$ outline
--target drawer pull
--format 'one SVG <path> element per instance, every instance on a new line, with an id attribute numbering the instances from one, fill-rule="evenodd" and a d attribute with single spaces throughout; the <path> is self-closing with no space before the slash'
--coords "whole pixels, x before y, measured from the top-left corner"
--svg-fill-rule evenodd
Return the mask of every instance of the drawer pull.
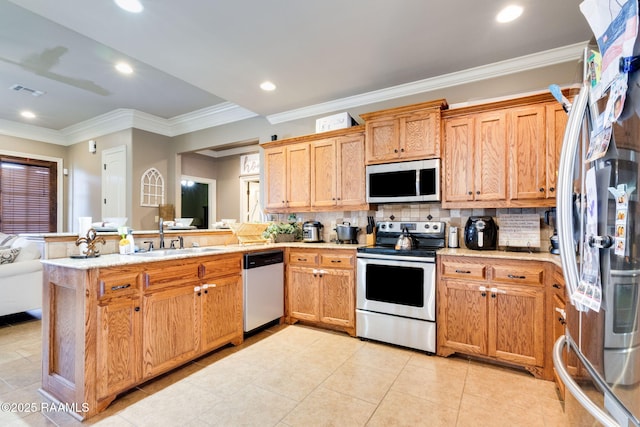
<path id="1" fill-rule="evenodd" d="M 343 261 L 339 260 L 331 260 L 331 263 L 340 263 Z"/>
<path id="2" fill-rule="evenodd" d="M 132 286 L 130 285 L 132 284 L 122 284 L 124 285 L 113 286 L 112 285 L 111 290 L 114 291 L 122 289 L 126 289 Z"/>
<path id="3" fill-rule="evenodd" d="M 552 285 L 552 287 L 557 289 L 561 289 L 561 286 L 559 284 L 555 283 Z"/>
<path id="4" fill-rule="evenodd" d="M 461 274 L 471 274 L 471 271 L 463 270 L 456 269 L 455 272 Z"/>
<path id="5" fill-rule="evenodd" d="M 526 279 L 526 276 L 521 276 L 510 274 L 509 273 L 508 278 L 515 279 Z"/>
<path id="6" fill-rule="evenodd" d="M 301 262 L 305 262 L 308 260 L 305 258 L 297 258 L 297 261 Z"/>

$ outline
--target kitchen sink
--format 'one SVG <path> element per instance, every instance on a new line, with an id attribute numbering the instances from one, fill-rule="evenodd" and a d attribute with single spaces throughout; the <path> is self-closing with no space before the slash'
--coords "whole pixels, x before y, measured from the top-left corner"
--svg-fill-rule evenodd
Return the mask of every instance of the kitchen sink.
<path id="1" fill-rule="evenodd" d="M 136 252 L 134 256 L 151 257 L 161 257 L 175 255 L 183 254 L 202 253 L 214 252 L 224 250 L 220 248 L 210 247 L 191 247 L 193 248 L 175 249 L 163 249 L 148 251 L 140 252 Z"/>

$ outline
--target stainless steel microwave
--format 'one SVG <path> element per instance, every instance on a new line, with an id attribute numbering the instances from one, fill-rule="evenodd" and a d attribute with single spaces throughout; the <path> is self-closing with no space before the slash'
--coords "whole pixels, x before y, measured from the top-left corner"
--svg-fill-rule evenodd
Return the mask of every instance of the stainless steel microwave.
<path id="1" fill-rule="evenodd" d="M 440 159 L 429 159 L 425 160 L 393 163 L 366 166 L 366 181 L 367 203 L 423 202 L 440 201 Z"/>

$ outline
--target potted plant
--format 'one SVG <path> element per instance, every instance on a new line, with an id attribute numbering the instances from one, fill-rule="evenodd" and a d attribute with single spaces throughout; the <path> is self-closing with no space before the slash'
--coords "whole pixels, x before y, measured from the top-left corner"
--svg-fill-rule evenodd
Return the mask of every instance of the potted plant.
<path id="1" fill-rule="evenodd" d="M 293 222 L 295 223 L 273 223 L 269 225 L 263 233 L 263 237 L 270 239 L 276 243 L 283 242 L 290 242 L 302 239 L 302 229 L 299 223 Z"/>

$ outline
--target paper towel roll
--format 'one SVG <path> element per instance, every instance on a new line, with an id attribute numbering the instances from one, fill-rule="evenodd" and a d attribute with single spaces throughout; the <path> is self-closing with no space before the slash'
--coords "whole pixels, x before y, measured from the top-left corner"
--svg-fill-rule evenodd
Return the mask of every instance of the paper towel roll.
<path id="1" fill-rule="evenodd" d="M 92 226 L 92 217 L 78 217 L 79 222 L 78 235 L 80 237 L 86 237 L 88 231 Z M 78 246 L 80 255 L 85 255 L 87 248 L 87 243 L 82 243 Z"/>

